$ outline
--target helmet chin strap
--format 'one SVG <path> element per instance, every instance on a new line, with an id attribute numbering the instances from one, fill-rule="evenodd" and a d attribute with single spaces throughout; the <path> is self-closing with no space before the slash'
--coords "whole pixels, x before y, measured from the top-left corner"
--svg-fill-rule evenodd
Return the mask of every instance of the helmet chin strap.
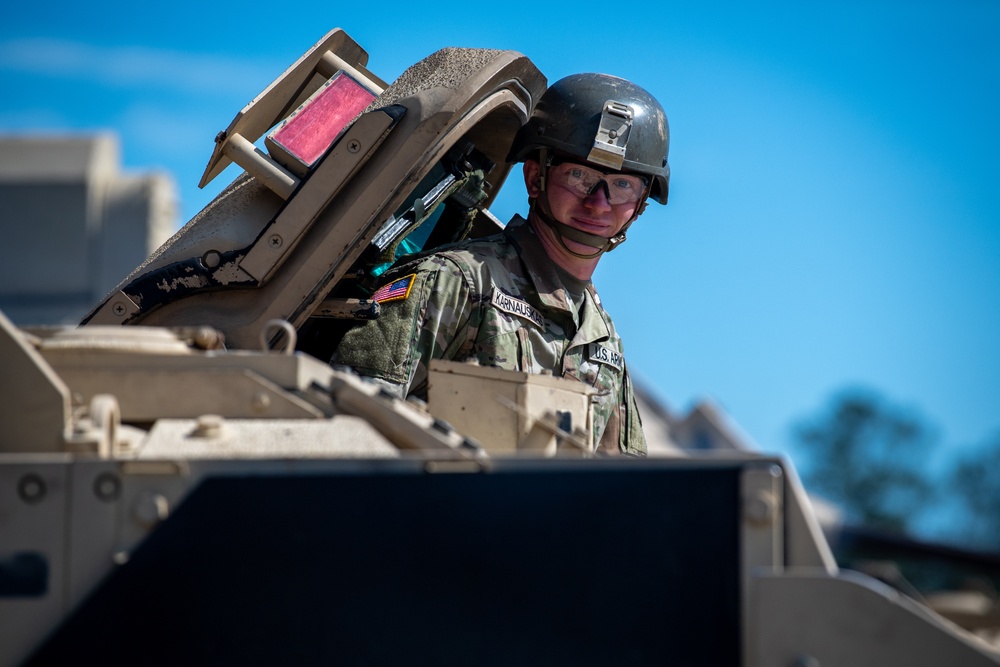
<path id="1" fill-rule="evenodd" d="M 582 259 L 592 259 L 597 258 L 602 254 L 613 250 L 626 240 L 626 233 L 628 229 L 646 207 L 645 196 L 632 217 L 615 236 L 608 238 L 585 232 L 570 226 L 555 219 L 549 206 L 546 185 L 548 165 L 544 158 L 540 165 L 542 170 L 539 195 L 529 199 L 529 212 L 533 212 L 537 218 L 552 229 L 561 247 L 572 256 Z M 593 253 L 589 254 L 578 253 L 567 246 L 566 239 L 597 249 Z"/>
<path id="2" fill-rule="evenodd" d="M 625 229 L 621 230 L 616 236 L 610 239 L 578 230 L 557 220 L 550 214 L 546 196 L 542 192 L 538 197 L 532 198 L 530 202 L 530 211 L 542 222 L 551 228 L 560 246 L 569 254 L 580 259 L 593 259 L 611 250 L 625 240 Z M 565 239 L 569 239 L 576 242 L 596 249 L 594 253 L 588 254 L 576 252 L 567 246 Z M 546 201 L 541 203 L 544 196 Z"/>

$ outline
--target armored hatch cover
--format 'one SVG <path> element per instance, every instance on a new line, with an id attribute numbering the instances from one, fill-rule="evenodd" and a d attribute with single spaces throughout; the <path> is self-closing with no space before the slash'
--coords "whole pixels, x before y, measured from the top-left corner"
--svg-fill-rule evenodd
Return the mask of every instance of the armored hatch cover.
<path id="1" fill-rule="evenodd" d="M 300 328 L 362 256 L 380 229 L 414 199 L 414 191 L 450 153 L 449 169 L 473 159 L 482 172 L 483 199 L 469 208 L 482 210 L 478 229 L 492 232 L 487 209 L 511 169 L 505 160 L 511 141 L 545 87 L 545 79 L 525 56 L 512 51 L 446 48 L 408 68 L 395 83 L 382 90 L 366 110 L 346 126 L 325 155 L 286 195 L 270 187 L 267 180 L 276 167 L 258 156 L 228 188 L 131 275 L 85 318 L 84 324 L 140 324 L 162 326 L 209 325 L 223 332 L 229 348 L 255 348 L 262 323 L 278 317 Z M 282 76 L 313 81 L 292 68 Z M 297 100 L 306 94 L 293 86 L 285 94 Z M 324 59 L 304 58 L 298 65 L 305 68 Z M 254 115 L 252 102 L 235 122 Z M 355 52 L 351 69 L 364 68 Z M 379 80 L 365 70 L 360 77 L 370 82 Z M 265 92 L 256 103 L 274 102 Z M 227 145 L 232 137 L 222 132 L 220 141 Z M 276 82 L 268 90 L 285 90 Z M 239 151 L 222 152 L 239 159 Z M 214 158 L 207 173 L 215 173 Z"/>

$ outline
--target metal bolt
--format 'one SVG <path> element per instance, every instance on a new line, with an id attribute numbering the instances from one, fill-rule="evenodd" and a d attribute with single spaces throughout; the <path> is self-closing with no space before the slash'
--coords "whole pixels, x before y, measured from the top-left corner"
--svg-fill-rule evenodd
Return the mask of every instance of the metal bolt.
<path id="1" fill-rule="evenodd" d="M 208 415 L 202 415 L 197 418 L 194 430 L 191 432 L 190 437 L 207 438 L 216 438 L 221 436 L 224 428 L 224 418 L 218 415 L 206 414 Z"/>
<path id="2" fill-rule="evenodd" d="M 18 482 L 18 491 L 19 495 L 23 501 L 34 505 L 43 499 L 46 493 L 46 485 L 43 479 L 35 474 L 27 474 Z"/>
<path id="3" fill-rule="evenodd" d="M 473 438 L 469 437 L 464 437 L 461 445 L 463 448 L 471 450 L 477 453 L 482 452 L 482 445 L 478 441 Z"/>
<path id="4" fill-rule="evenodd" d="M 416 396 L 410 396 L 406 398 L 406 403 L 423 412 L 427 413 L 427 402 L 424 400 Z"/>
<path id="5" fill-rule="evenodd" d="M 450 434 L 454 431 L 454 427 L 448 422 L 442 419 L 436 418 L 431 425 L 433 429 L 444 434 Z"/>
<path id="6" fill-rule="evenodd" d="M 271 400 L 269 395 L 262 392 L 258 392 L 251 398 L 251 407 L 254 412 L 259 413 L 265 412 L 271 406 Z"/>
<path id="7" fill-rule="evenodd" d="M 191 334 L 192 343 L 199 349 L 208 350 L 213 350 L 222 349 L 224 345 L 224 335 L 219 331 L 209 326 L 195 327 Z"/>
<path id="8" fill-rule="evenodd" d="M 283 243 L 283 240 L 281 236 L 276 234 L 274 234 L 269 237 L 268 242 L 271 247 L 276 249 L 281 247 Z"/>
<path id="9" fill-rule="evenodd" d="M 763 490 L 759 490 L 752 498 L 748 499 L 744 509 L 746 518 L 753 523 L 760 525 L 764 525 L 770 523 L 774 509 L 776 505 L 776 499 L 771 491 Z"/>
<path id="10" fill-rule="evenodd" d="M 133 515 L 140 524 L 147 526 L 152 526 L 168 517 L 169 513 L 169 501 L 164 495 L 153 492 L 145 492 L 136 498 Z"/>
<path id="11" fill-rule="evenodd" d="M 117 316 L 123 316 L 126 312 L 126 308 L 123 302 L 115 302 L 112 307 L 112 312 Z"/>
<path id="12" fill-rule="evenodd" d="M 359 141 L 355 140 L 351 140 L 348 144 L 347 149 L 352 153 L 356 153 L 360 151 L 361 145 Z"/>
<path id="13" fill-rule="evenodd" d="M 205 267 L 211 269 L 218 267 L 221 263 L 221 253 L 215 250 L 209 250 L 202 256 L 202 262 Z"/>
<path id="14" fill-rule="evenodd" d="M 119 479 L 116 475 L 109 473 L 103 473 L 94 480 L 93 489 L 96 497 L 101 500 L 107 502 L 111 502 L 115 500 L 119 497 L 121 489 L 121 483 Z"/>

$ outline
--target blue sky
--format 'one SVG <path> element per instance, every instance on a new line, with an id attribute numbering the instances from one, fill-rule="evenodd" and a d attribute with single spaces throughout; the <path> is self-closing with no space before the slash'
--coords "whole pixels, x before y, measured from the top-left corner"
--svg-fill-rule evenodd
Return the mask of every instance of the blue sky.
<path id="1" fill-rule="evenodd" d="M 201 192 L 196 186 L 218 133 L 249 100 L 329 29 L 341 26 L 371 53 L 370 69 L 391 81 L 408 65 L 445 46 L 504 48 L 527 54 L 551 81 L 578 71 L 602 71 L 632 79 L 659 97 L 671 120 L 671 204 L 651 205 L 622 248 L 605 258 L 594 279 L 626 342 L 627 357 L 636 377 L 677 410 L 710 396 L 766 451 L 788 451 L 793 423 L 819 411 L 839 389 L 865 386 L 925 416 L 949 448 L 971 447 L 1000 433 L 1000 41 L 1000 3 L 985 0 L 708 3 L 662 3 L 654 9 L 604 3 L 510 4 L 493 16 L 469 3 L 378 4 L 312 3 L 284 6 L 252 2 L 216 8 L 182 0 L 172 3 L 19 4 L 6 10 L 0 34 L 0 132 L 114 130 L 120 134 L 126 169 L 168 169 L 179 182 L 183 223 L 237 174 L 231 169 Z M 523 191 L 512 177 L 494 210 L 502 219 L 523 208 Z"/>

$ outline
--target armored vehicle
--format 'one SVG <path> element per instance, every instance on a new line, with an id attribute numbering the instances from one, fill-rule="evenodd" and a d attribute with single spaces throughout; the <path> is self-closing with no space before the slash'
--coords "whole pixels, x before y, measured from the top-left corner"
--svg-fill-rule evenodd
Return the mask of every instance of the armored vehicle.
<path id="1" fill-rule="evenodd" d="M 261 92 L 219 135 L 201 183 L 212 181 L 232 161 L 244 170 L 219 196 L 113 290 L 75 329 L 18 328 L 0 314 L 0 664 L 209 664 L 447 664 L 894 665 L 997 665 L 1000 659 L 987 645 L 903 594 L 872 579 L 838 569 L 792 466 L 784 459 L 745 452 L 726 455 L 633 458 L 596 456 L 589 426 L 591 399 L 586 388 L 563 378 L 443 362 L 432 367 L 427 404 L 397 399 L 328 360 L 347 327 L 380 313 L 370 296 L 382 270 L 401 255 L 501 228 L 488 209 L 510 170 L 506 152 L 546 86 L 546 78 L 521 53 L 447 48 L 413 65 L 390 86 L 367 68 L 368 54 L 343 31 L 334 29 Z"/>

